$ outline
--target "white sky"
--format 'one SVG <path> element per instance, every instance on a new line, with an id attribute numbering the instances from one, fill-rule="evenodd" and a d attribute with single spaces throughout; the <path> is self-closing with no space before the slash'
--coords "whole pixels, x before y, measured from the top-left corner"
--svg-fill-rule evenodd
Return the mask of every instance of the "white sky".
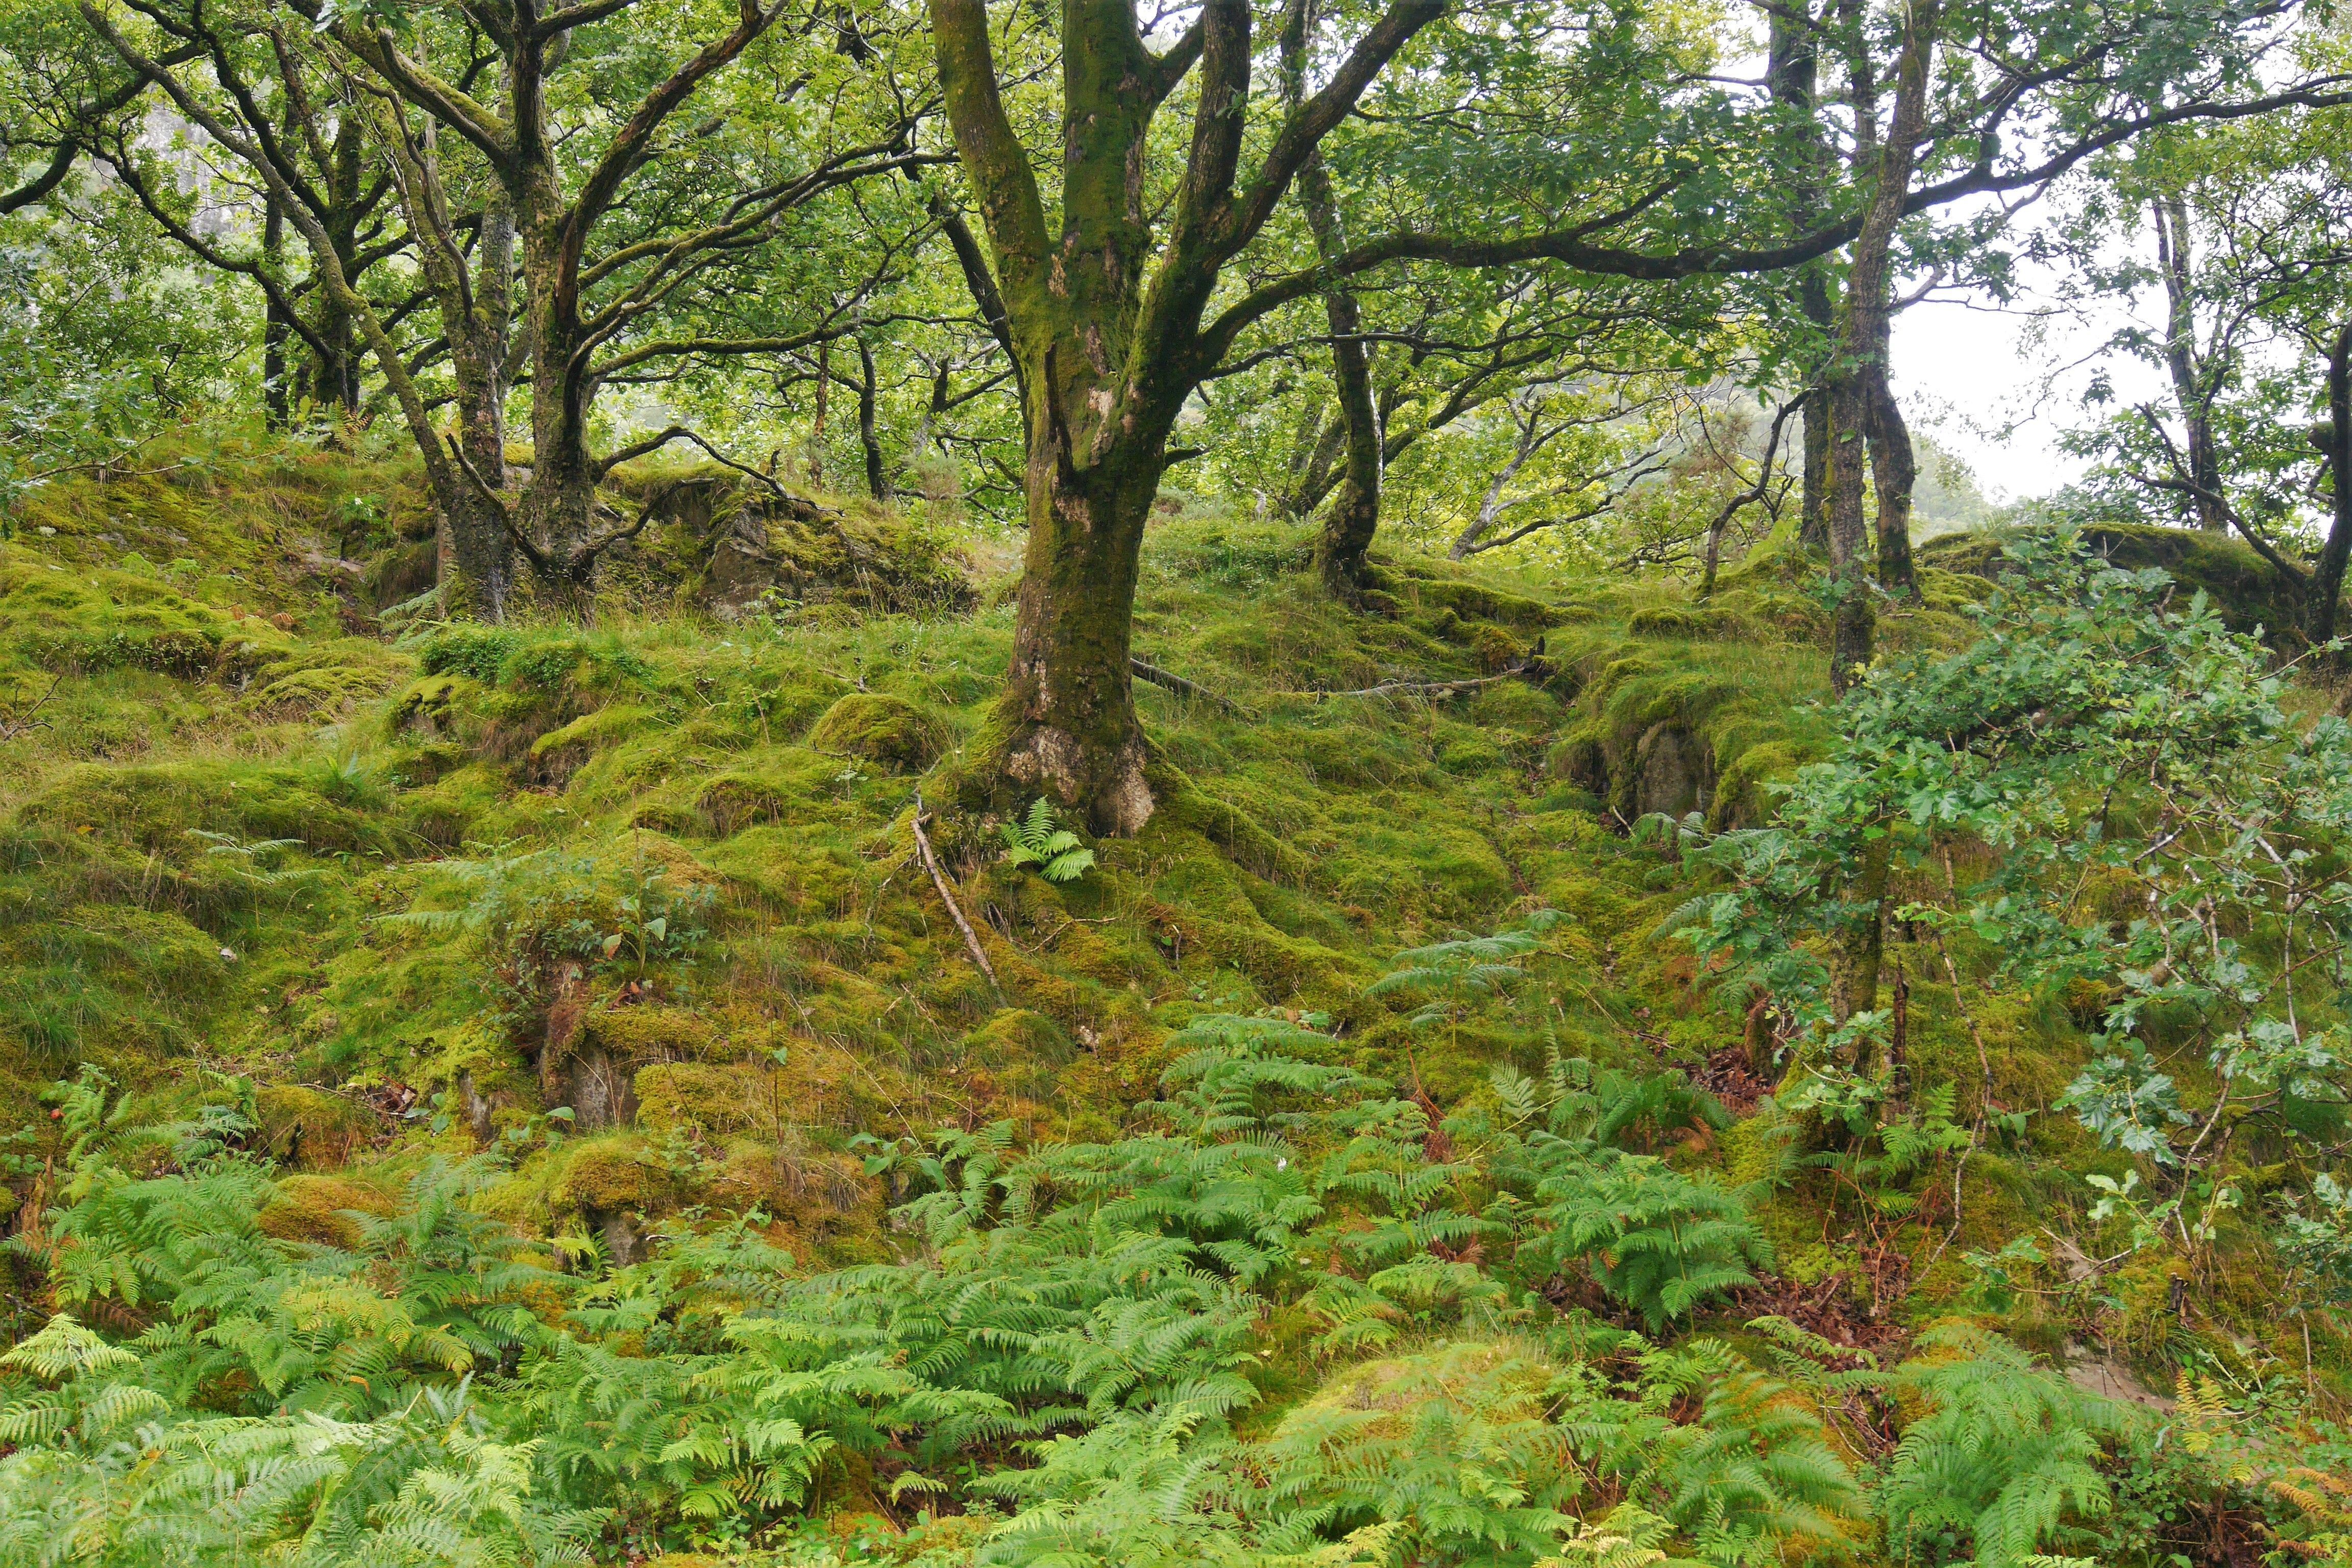
<path id="1" fill-rule="evenodd" d="M 2031 312 L 2047 302 L 2022 297 L 2006 310 L 1988 300 L 1935 298 L 1917 304 L 1895 318 L 1891 346 L 1893 381 L 1910 422 L 1969 464 L 1989 499 L 1998 501 L 2045 494 L 2079 476 L 2084 463 L 2057 449 L 2062 430 L 2095 422 L 2083 404 L 2083 391 L 2095 367 L 2107 368 L 2120 395 L 2139 398 L 2155 391 L 2152 370 L 2127 356 L 2099 353 L 2105 340 L 2127 317 L 2128 306 L 2120 300 L 2094 321 L 2073 314 L 2036 316 Z"/>
<path id="2" fill-rule="evenodd" d="M 1969 465 L 1988 499 L 1996 502 L 2044 495 L 2080 477 L 2086 464 L 2058 448 L 2061 434 L 2099 423 L 2117 408 L 2153 400 L 2168 405 L 2169 394 L 2159 367 L 2108 346 L 2116 332 L 2133 322 L 2160 330 L 2164 308 L 2157 292 L 2060 301 L 2078 279 L 2025 253 L 2026 226 L 2044 219 L 2037 211 L 2006 238 L 2014 248 L 2013 296 L 2006 306 L 1981 293 L 1941 292 L 1895 315 L 1892 330 L 1890 372 L 1908 422 Z M 2110 267 L 2153 243 L 2144 231 L 2114 237 L 2101 260 Z M 2116 402 L 2095 410 L 2084 405 L 2085 387 L 2100 371 L 2108 376 Z"/>

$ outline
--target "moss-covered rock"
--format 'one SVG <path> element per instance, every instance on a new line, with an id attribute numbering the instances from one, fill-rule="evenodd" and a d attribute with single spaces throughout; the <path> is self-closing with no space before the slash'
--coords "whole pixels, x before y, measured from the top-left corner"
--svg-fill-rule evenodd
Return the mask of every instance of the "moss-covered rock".
<path id="1" fill-rule="evenodd" d="M 2118 567 L 2134 570 L 2155 566 L 2166 572 L 2188 593 L 2204 592 L 2231 627 L 2243 632 L 2262 628 L 2274 640 L 2300 647 L 2301 605 L 2297 595 L 2253 549 L 2234 536 L 2195 530 L 2102 523 L 2080 531 L 2087 548 Z M 1996 580 L 2009 569 L 2003 553 L 2010 535 L 2003 531 L 1970 530 L 1941 535 L 1920 546 L 1918 563 L 1946 574 Z M 1937 584 L 1948 596 L 1953 584 Z"/>
<path id="2" fill-rule="evenodd" d="M 275 1157 L 305 1171 L 331 1170 L 346 1164 L 382 1128 L 377 1113 L 353 1100 L 294 1084 L 263 1088 L 257 1094 L 257 1116 L 264 1147 Z"/>
<path id="3" fill-rule="evenodd" d="M 906 700 L 885 693 L 856 692 L 844 696 L 824 713 L 810 733 L 808 744 L 819 751 L 858 757 L 900 771 L 926 768 L 945 750 L 949 738 L 937 718 Z"/>
<path id="4" fill-rule="evenodd" d="M 367 1184 L 344 1177 L 306 1174 L 282 1178 L 257 1219 L 262 1233 L 281 1240 L 348 1248 L 357 1247 L 364 1235 L 363 1216 L 388 1217 L 398 1212 L 398 1203 L 388 1194 Z"/>

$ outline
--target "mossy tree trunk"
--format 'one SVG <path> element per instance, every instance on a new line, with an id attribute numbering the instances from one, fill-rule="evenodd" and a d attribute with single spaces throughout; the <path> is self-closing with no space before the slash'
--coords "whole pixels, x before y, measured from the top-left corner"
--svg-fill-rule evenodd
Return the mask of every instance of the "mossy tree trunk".
<path id="1" fill-rule="evenodd" d="M 1877 576 L 1888 591 L 1916 601 L 1918 590 L 1910 539 L 1910 522 L 1917 470 L 1915 448 L 1885 373 L 1886 353 L 1882 337 L 1882 351 L 1867 374 L 1873 479 L 1877 505 Z"/>
<path id="2" fill-rule="evenodd" d="M 1361 310 L 1354 292 L 1337 286 L 1323 292 L 1344 454 L 1338 488 L 1324 519 L 1317 554 L 1327 589 L 1345 603 L 1360 605 L 1370 578 L 1368 553 L 1379 526 L 1384 439 L 1373 390 L 1370 353 L 1361 334 Z M 1304 159 L 1297 174 L 1297 195 L 1322 261 L 1337 263 L 1348 249 L 1337 194 L 1319 150 Z M 1315 19 L 1315 0 L 1288 0 L 1280 46 L 1285 102 L 1295 107 L 1305 96 L 1305 44 Z"/>
<path id="3" fill-rule="evenodd" d="M 136 74 L 160 87 L 180 113 L 257 176 L 267 199 L 299 235 L 310 254 L 321 302 L 351 322 L 372 357 L 419 451 L 429 489 L 443 518 L 457 515 L 472 504 L 457 466 L 442 446 L 423 393 L 407 362 L 371 302 L 355 289 L 344 255 L 285 138 L 275 135 L 275 126 L 218 110 L 171 67 L 144 56 L 94 4 L 80 6 L 81 17 Z M 289 104 L 298 109 L 308 102 L 299 78 L 289 71 L 286 84 Z M 312 331 L 293 319 L 288 310 L 289 324 L 302 333 L 315 353 L 321 349 Z M 238 105 L 252 106 L 256 98 L 249 89 L 231 95 Z M 217 47 L 210 51 L 216 76 L 226 55 Z"/>
<path id="4" fill-rule="evenodd" d="M 1938 11 L 1937 0 L 1918 0 L 1905 12 L 1893 106 L 1883 142 L 1874 138 L 1876 108 L 1866 70 L 1853 67 L 1856 126 L 1863 138 L 1855 155 L 1871 165 L 1864 222 L 1853 247 L 1835 358 L 1827 381 L 1832 425 L 1827 532 L 1840 595 L 1833 618 L 1831 677 L 1834 690 L 1846 691 L 1871 659 L 1874 637 L 1874 585 L 1864 511 L 1865 440 L 1873 433 L 1885 386 L 1893 240 L 1906 203 L 1919 144 L 1923 141 Z M 1881 551 L 1907 578 L 1911 568 L 1905 517 L 1881 515 L 1882 531 L 1894 531 Z M 1867 43 L 1857 45 L 1856 61 L 1867 61 Z M 1890 464 L 1885 478 L 1897 478 L 1900 466 Z M 1907 488 L 1898 512 L 1907 512 Z"/>
<path id="5" fill-rule="evenodd" d="M 1144 44 L 1130 0 L 1064 0 L 1061 11 L 1060 214 L 1051 226 L 1032 165 L 1001 99 L 985 0 L 929 0 L 941 82 L 957 150 L 984 219 L 996 271 L 986 285 L 1001 298 L 1024 387 L 1029 448 L 1025 479 L 1029 538 L 1011 673 L 992 731 L 988 765 L 1011 784 L 1045 791 L 1106 833 L 1135 833 L 1153 811 L 1129 667 L 1133 598 L 1144 524 L 1167 458 L 1166 440 L 1182 404 L 1256 312 L 1237 310 L 1203 322 L 1223 267 L 1261 230 L 1299 170 L 1397 49 L 1443 11 L 1442 0 L 1397 0 L 1274 133 L 1255 171 L 1241 177 L 1252 58 L 1252 10 L 1246 0 L 1206 0 L 1189 31 L 1164 55 Z M 1198 103 L 1186 164 L 1164 239 L 1153 233 L 1143 179 L 1152 124 L 1162 102 L 1198 63 Z"/>
<path id="6" fill-rule="evenodd" d="M 2329 344 L 2326 383 L 2327 417 L 2315 431 L 2327 464 L 2331 489 L 2329 531 L 2314 573 L 2310 600 L 2310 632 L 2314 642 L 2325 643 L 2336 636 L 2347 562 L 2352 559 L 2352 321 L 2338 327 Z"/>
<path id="7" fill-rule="evenodd" d="M 465 527 L 446 558 L 467 584 L 517 574 L 500 563 L 521 559 L 539 599 L 562 612 L 581 611 L 605 552 L 644 529 L 656 509 L 648 503 L 632 520 L 613 517 L 597 488 L 616 466 L 694 433 L 676 426 L 601 457 L 588 444 L 589 416 L 600 388 L 614 375 L 649 381 L 688 359 L 793 351 L 855 331 L 856 318 L 836 310 L 810 331 L 755 338 L 633 335 L 718 253 L 748 251 L 771 237 L 784 215 L 852 181 L 937 160 L 910 149 L 911 118 L 883 127 L 870 142 L 843 137 L 813 165 L 736 194 L 716 218 L 671 219 L 659 210 L 642 214 L 651 226 L 596 256 L 590 243 L 646 163 L 664 154 L 664 127 L 709 79 L 770 31 L 784 1 L 736 0 L 734 24 L 654 82 L 589 160 L 576 159 L 550 94 L 579 19 L 608 19 L 637 0 L 604 0 L 546 13 L 529 0 L 501 0 L 477 15 L 503 65 L 504 104 L 495 110 L 405 52 L 393 34 L 339 17 L 324 29 L 372 78 L 371 93 L 408 105 L 485 159 L 497 190 L 482 217 L 498 223 L 497 361 L 482 356 L 467 385 L 457 464 L 499 529 Z M 509 277 L 520 273 L 530 366 L 531 471 L 517 493 L 509 491 L 502 458 L 503 432 L 488 411 L 509 386 L 504 318 L 512 314 Z M 488 268 L 469 278 L 458 261 L 443 307 L 492 335 Z"/>
<path id="8" fill-rule="evenodd" d="M 513 209 L 502 192 L 493 191 L 479 214 L 471 243 L 451 216 L 433 120 L 415 124 L 394 103 L 372 100 L 367 104 L 410 234 L 419 271 L 439 310 L 455 389 L 454 432 L 446 437 L 461 481 L 441 507 L 436 527 L 437 577 L 444 614 L 493 622 L 503 620 L 514 592 L 516 558 L 502 495 L 508 489 L 505 413 L 514 262 Z"/>

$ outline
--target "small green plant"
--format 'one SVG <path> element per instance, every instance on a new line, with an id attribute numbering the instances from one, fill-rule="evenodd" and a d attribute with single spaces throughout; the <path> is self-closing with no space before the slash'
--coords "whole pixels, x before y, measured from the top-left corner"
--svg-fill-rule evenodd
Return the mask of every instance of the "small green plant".
<path id="1" fill-rule="evenodd" d="M 1057 883 L 1073 882 L 1096 865 L 1094 851 L 1083 847 L 1076 835 L 1060 825 L 1048 802 L 1041 796 L 1033 805 L 1024 820 L 1004 824 L 1001 829 L 1007 847 L 1003 859 L 1013 866 L 1034 865 L 1047 880 Z"/>

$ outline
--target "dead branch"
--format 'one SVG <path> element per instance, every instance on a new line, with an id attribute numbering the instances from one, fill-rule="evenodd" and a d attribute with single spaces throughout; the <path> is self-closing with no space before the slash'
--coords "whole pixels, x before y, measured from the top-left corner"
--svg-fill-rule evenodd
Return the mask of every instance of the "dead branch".
<path id="1" fill-rule="evenodd" d="M 1542 646 L 1540 642 L 1534 655 L 1496 674 L 1486 677 L 1442 681 L 1391 681 L 1363 689 L 1336 691 L 1297 690 L 1274 693 L 1277 696 L 1319 700 L 1337 698 L 1382 698 L 1402 696 L 1443 697 L 1455 695 L 1514 679 L 1524 679 L 1539 683 L 1552 673 L 1551 667 L 1542 657 Z"/>
<path id="2" fill-rule="evenodd" d="M 1256 718 L 1254 712 L 1233 700 L 1195 682 L 1177 675 L 1139 657 L 1130 656 L 1130 669 L 1135 678 L 1186 697 L 1208 702 L 1225 711 L 1245 718 Z"/>
<path id="3" fill-rule="evenodd" d="M 919 787 L 916 793 L 911 825 L 919 853 L 939 893 L 956 924 L 973 960 L 991 984 L 1001 991 L 1001 985 L 973 929 L 956 901 L 923 829 L 924 815 Z"/>

